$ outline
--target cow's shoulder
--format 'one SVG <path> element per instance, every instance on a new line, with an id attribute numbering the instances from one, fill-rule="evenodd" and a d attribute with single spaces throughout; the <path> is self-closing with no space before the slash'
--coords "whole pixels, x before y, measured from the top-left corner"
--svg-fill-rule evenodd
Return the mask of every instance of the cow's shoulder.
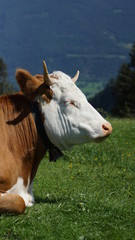
<path id="1" fill-rule="evenodd" d="M 0 96 L 0 111 L 2 111 L 6 114 L 7 112 L 8 114 L 11 109 L 14 109 L 14 112 L 18 112 L 22 111 L 22 109 L 30 110 L 30 104 L 31 104 L 29 100 L 26 98 L 22 92 L 16 92 L 16 93 L 4 95 Z"/>

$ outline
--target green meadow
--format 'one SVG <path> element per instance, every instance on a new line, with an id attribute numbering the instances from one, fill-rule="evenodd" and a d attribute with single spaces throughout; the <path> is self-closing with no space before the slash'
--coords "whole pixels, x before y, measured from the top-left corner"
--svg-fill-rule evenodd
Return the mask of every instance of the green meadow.
<path id="1" fill-rule="evenodd" d="M 44 158 L 39 167 L 35 180 L 34 188 L 35 204 L 32 208 L 27 208 L 24 214 L 19 216 L 10 216 L 4 215 L 0 216 L 0 240 L 28 240 L 81 240 L 135 240 L 135 120 L 121 119 L 109 119 L 113 127 L 113 133 L 106 141 L 100 144 L 87 144 L 80 146 L 74 147 L 72 151 L 66 152 L 63 158 L 54 163 L 48 162 L 48 155 Z"/>
<path id="2" fill-rule="evenodd" d="M 100 81 L 96 82 L 92 81 L 86 84 L 86 82 L 84 82 L 80 81 L 78 84 L 79 87 L 84 93 L 87 97 L 88 99 L 94 96 L 102 90 L 103 90 L 106 84 L 106 82 L 104 78 L 102 81 Z"/>

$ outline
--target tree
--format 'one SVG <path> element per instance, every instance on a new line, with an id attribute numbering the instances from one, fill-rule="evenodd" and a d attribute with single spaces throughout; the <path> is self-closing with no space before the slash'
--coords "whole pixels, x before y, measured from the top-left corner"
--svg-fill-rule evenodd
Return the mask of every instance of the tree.
<path id="1" fill-rule="evenodd" d="M 97 110 L 102 112 L 100 113 L 107 112 L 110 114 L 111 114 L 111 111 L 114 104 L 115 98 L 115 93 L 114 89 L 115 85 L 115 80 L 113 79 L 111 79 L 106 85 L 104 89 L 98 93 L 93 97 L 88 101 L 97 109 L 99 109 Z"/>
<path id="2" fill-rule="evenodd" d="M 134 43 L 131 50 L 129 54 L 130 58 L 130 59 L 129 63 L 123 63 L 121 66 L 117 76 L 116 79 L 112 79 L 105 87 L 102 91 L 97 94 L 96 94 L 94 98 L 90 99 L 90 101 L 95 108 L 102 108 L 104 112 L 105 111 L 116 116 L 123 117 L 135 117 L 135 43 Z"/>
<path id="3" fill-rule="evenodd" d="M 13 88 L 14 89 L 12 84 L 8 82 L 7 77 L 7 67 L 2 58 L 0 58 L 0 95 L 4 93 L 9 93 L 13 92 Z"/>
<path id="4" fill-rule="evenodd" d="M 128 63 L 123 63 L 117 76 L 114 89 L 115 91 L 115 103 L 112 109 L 112 113 L 121 117 L 128 117 L 135 116 L 135 43 L 134 43 L 130 53 L 129 55 L 130 57 L 130 62 Z"/>
<path id="5" fill-rule="evenodd" d="M 129 55 L 131 59 L 129 65 L 131 68 L 131 70 L 132 68 L 134 72 L 135 70 L 135 43 L 134 43 L 130 53 Z"/>

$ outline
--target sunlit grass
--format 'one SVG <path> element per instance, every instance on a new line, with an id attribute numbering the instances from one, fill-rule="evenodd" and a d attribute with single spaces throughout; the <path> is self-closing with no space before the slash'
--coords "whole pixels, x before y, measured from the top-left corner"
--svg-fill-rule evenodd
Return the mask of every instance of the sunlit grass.
<path id="1" fill-rule="evenodd" d="M 113 133 L 111 137 L 101 144 L 88 144 L 76 147 L 70 152 L 66 152 L 63 158 L 54 163 L 50 163 L 47 157 L 43 160 L 39 168 L 35 181 L 34 189 L 36 204 L 32 207 L 27 209 L 24 215 L 20 216 L 0 216 L 0 240 L 10 239 L 31 239 L 60 240 L 89 240 L 93 239 L 110 240 L 124 240 L 135 239 L 135 120 L 126 120 L 112 119 Z"/>

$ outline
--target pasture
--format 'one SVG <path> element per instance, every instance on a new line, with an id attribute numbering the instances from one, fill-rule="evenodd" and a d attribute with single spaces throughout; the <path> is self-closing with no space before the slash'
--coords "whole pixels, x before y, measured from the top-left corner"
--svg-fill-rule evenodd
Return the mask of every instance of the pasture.
<path id="1" fill-rule="evenodd" d="M 131 120 L 109 119 L 113 127 L 113 134 L 106 141 L 100 144 L 87 144 L 80 146 L 74 147 L 71 152 L 66 152 L 63 158 L 54 163 L 49 162 L 47 156 L 43 159 L 38 170 L 34 185 L 34 192 L 36 204 L 32 208 L 27 208 L 24 215 L 16 216 L 9 216 L 4 215 L 0 216 L 0 240 L 14 239 L 17 240 L 41 240 L 107 240 L 131 240 L 135 239 L 135 120 Z"/>

